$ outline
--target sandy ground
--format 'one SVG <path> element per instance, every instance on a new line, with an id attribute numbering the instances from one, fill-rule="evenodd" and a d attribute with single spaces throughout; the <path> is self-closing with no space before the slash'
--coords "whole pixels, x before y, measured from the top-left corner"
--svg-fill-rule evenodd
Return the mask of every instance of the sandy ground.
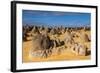
<path id="1" fill-rule="evenodd" d="M 23 42 L 23 56 L 22 54 L 23 58 L 23 62 L 25 63 L 30 62 L 34 62 L 47 61 L 58 61 L 67 60 L 65 61 L 74 60 L 87 60 L 91 59 L 91 55 L 85 56 L 81 56 L 77 55 L 70 50 L 70 48 L 66 48 L 66 46 L 63 51 L 62 49 L 62 52 L 60 54 L 56 53 L 54 53 L 46 58 L 37 57 L 33 57 L 31 53 L 30 55 L 30 50 L 34 45 L 33 46 L 32 41 L 25 41 L 27 42 Z M 89 48 L 90 46 L 90 42 L 88 43 L 83 43 L 86 44 Z M 81 39 L 76 39 L 78 38 L 74 39 L 75 40 L 83 42 L 82 41 Z M 58 38 L 62 39 L 64 35 L 63 35 Z M 90 34 L 90 30 L 89 32 L 85 32 L 88 34 Z M 65 46 L 60 46 L 63 47 Z"/>

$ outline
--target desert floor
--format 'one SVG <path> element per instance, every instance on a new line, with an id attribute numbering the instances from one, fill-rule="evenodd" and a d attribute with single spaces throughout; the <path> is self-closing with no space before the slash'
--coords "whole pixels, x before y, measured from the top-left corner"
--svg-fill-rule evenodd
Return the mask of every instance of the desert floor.
<path id="1" fill-rule="evenodd" d="M 65 49 L 61 52 L 63 53 L 57 54 L 58 53 L 53 53 L 53 54 L 46 58 L 37 57 L 33 57 L 30 53 L 30 48 L 31 50 L 32 46 L 34 46 L 32 43 L 32 41 L 25 41 L 27 42 L 23 42 L 23 56 L 22 54 L 23 58 L 23 62 L 25 63 L 32 62 L 39 62 L 43 61 L 41 62 L 46 61 L 60 61 L 67 60 L 65 61 L 74 60 L 90 60 L 91 59 L 91 55 L 85 56 L 81 56 L 74 54 L 76 53 L 71 52 L 71 50 L 69 50 L 69 49 L 65 47 Z M 90 43 L 86 43 L 84 44 L 88 44 L 86 45 L 90 47 Z M 60 39 L 63 38 L 64 35 L 63 35 L 59 37 Z M 75 39 L 75 40 L 79 41 L 83 41 L 80 39 Z M 90 30 L 89 32 L 86 33 L 89 34 L 90 34 Z M 60 46 L 63 47 L 65 46 Z"/>

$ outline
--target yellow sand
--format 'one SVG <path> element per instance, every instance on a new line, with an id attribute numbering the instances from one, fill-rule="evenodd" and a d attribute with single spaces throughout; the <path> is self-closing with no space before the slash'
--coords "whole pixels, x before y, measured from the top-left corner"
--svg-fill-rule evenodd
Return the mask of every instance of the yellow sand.
<path id="1" fill-rule="evenodd" d="M 89 60 L 91 57 L 91 55 L 85 56 L 79 56 L 74 53 L 70 52 L 72 51 L 67 48 L 64 49 L 62 53 L 58 54 L 55 53 L 50 56 L 46 58 L 36 57 L 31 57 L 33 56 L 29 54 L 30 49 L 34 46 L 32 43 L 32 41 L 26 41 L 28 42 L 23 42 L 23 62 L 25 63 L 30 62 L 34 62 L 47 61 L 60 61 L 64 60 L 68 61 L 69 60 Z M 86 44 L 89 48 L 90 46 L 90 42 L 88 43 L 83 43 Z M 83 41 L 80 39 L 75 39 L 75 40 L 79 41 Z M 90 34 L 90 30 L 89 32 L 85 32 L 88 34 Z M 63 39 L 63 36 L 58 37 L 61 38 Z"/>

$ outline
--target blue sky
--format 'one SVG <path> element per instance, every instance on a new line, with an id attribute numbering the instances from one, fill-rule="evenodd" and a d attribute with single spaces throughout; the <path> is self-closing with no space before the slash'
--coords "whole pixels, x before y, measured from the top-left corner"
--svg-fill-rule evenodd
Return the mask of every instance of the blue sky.
<path id="1" fill-rule="evenodd" d="M 83 13 L 69 12 L 63 12 L 49 11 L 43 11 L 29 10 L 23 10 L 22 15 L 22 21 L 23 25 L 27 25 L 25 24 L 32 25 L 37 25 L 52 26 L 62 26 L 60 25 L 68 27 L 69 25 L 69 27 L 72 26 L 70 27 L 79 26 L 90 26 L 91 22 L 90 24 L 91 20 L 90 22 L 91 18 L 91 14 L 89 13 Z"/>

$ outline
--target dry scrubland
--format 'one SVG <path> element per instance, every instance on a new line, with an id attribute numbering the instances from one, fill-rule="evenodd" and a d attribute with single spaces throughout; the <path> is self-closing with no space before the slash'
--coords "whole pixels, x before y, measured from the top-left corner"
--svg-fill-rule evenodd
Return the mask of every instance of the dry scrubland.
<path id="1" fill-rule="evenodd" d="M 23 61 L 24 63 L 28 62 L 32 62 L 49 61 L 53 61 L 70 60 L 89 60 L 91 57 L 91 32 L 90 27 L 73 27 L 75 28 L 69 27 L 52 27 L 36 26 L 27 25 L 23 26 Z"/>

